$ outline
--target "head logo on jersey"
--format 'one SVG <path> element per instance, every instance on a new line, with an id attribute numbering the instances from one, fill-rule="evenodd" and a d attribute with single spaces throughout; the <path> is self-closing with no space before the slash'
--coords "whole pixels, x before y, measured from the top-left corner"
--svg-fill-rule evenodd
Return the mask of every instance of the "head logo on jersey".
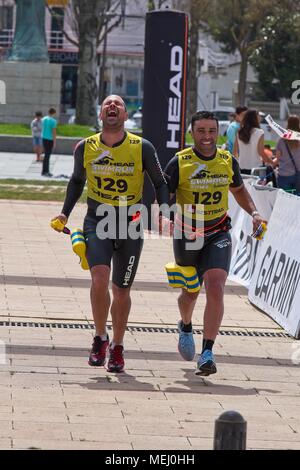
<path id="1" fill-rule="evenodd" d="M 103 165 L 105 164 L 109 164 L 110 161 L 113 160 L 113 159 L 109 150 L 105 150 L 101 149 L 102 151 L 100 155 L 94 160 L 93 164 L 99 164 Z"/>
<path id="2" fill-rule="evenodd" d="M 198 162 L 194 162 L 193 165 L 197 167 L 196 168 L 195 170 L 189 178 L 189 179 L 198 178 L 205 178 L 209 176 L 210 172 L 211 171 L 207 170 L 207 166 L 206 164 L 202 164 Z"/>
<path id="3" fill-rule="evenodd" d="M 140 201 L 142 196 L 143 184 L 142 143 L 142 139 L 128 132 L 125 139 L 120 145 L 112 148 L 106 146 L 100 140 L 100 135 L 98 134 L 85 141 L 84 154 L 84 166 L 86 170 L 88 191 L 87 192 L 88 197 L 102 203 L 107 203 L 116 206 L 121 204 L 130 205 Z M 132 143 L 133 139 L 136 142 Z"/>

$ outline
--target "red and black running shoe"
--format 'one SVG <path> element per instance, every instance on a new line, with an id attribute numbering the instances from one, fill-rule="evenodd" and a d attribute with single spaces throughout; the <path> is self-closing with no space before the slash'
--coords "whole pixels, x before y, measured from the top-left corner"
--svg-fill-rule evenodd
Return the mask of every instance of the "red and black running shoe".
<path id="1" fill-rule="evenodd" d="M 125 364 L 124 357 L 124 349 L 122 345 L 114 345 L 116 346 L 112 349 L 110 346 L 109 351 L 109 358 L 107 366 L 107 371 L 110 372 L 123 372 Z"/>
<path id="2" fill-rule="evenodd" d="M 108 336 L 106 341 L 101 340 L 100 336 L 95 336 L 94 339 L 88 362 L 90 366 L 104 366 L 106 358 L 106 353 L 109 346 L 109 340 Z"/>

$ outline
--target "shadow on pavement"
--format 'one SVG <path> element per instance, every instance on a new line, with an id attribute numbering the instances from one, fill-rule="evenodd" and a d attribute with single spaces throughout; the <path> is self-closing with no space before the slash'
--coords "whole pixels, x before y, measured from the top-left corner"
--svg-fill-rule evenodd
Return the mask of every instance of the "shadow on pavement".
<path id="1" fill-rule="evenodd" d="M 43 286 L 66 287 L 89 288 L 91 283 L 90 279 L 70 278 L 42 277 L 24 276 L 4 275 L 0 275 L 0 284 L 31 286 Z M 136 291 L 146 291 L 163 292 L 170 289 L 168 283 L 166 282 L 141 281 L 135 280 L 131 290 Z M 242 286 L 237 286 L 227 285 L 225 288 L 225 295 L 247 295 L 247 289 Z"/>
<path id="2" fill-rule="evenodd" d="M 41 356 L 57 356 L 62 357 L 66 356 L 83 357 L 88 357 L 89 352 L 89 348 L 71 347 L 56 347 L 25 345 L 7 344 L 6 349 L 6 354 Z M 288 359 L 284 358 L 266 358 L 246 356 L 232 356 L 217 354 L 215 354 L 216 363 L 248 365 L 288 367 L 294 368 L 298 367 Z M 177 361 L 181 364 L 186 364 L 182 360 L 177 351 L 172 352 L 164 351 L 160 352 L 156 351 L 141 351 L 125 349 L 126 358 L 129 359 L 152 360 L 163 361 Z M 249 342 L 253 340 L 253 338 L 249 338 Z"/>
<path id="3" fill-rule="evenodd" d="M 248 388 L 222 383 L 214 383 L 212 378 L 210 382 L 210 380 L 195 376 L 193 370 L 189 370 L 183 369 L 185 380 L 178 380 L 170 378 L 164 380 L 165 383 L 162 383 L 162 379 L 156 377 L 138 378 L 126 372 L 115 374 L 106 373 L 106 376 L 96 377 L 91 377 L 90 380 L 94 382 L 77 382 L 61 381 L 61 384 L 65 387 L 76 385 L 92 391 L 98 390 L 115 391 L 121 390 L 130 391 L 160 393 L 193 393 L 209 395 L 233 395 L 240 396 L 259 395 L 259 391 L 265 391 L 271 394 L 276 394 L 280 391 L 271 389 L 259 389 L 256 387 Z M 158 383 L 153 383 L 156 379 Z M 214 377 L 217 379 L 217 375 Z"/>

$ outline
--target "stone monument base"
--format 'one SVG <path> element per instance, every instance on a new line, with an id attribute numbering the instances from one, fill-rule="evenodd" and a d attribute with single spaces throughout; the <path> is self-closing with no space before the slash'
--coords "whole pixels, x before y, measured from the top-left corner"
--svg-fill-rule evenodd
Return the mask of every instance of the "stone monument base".
<path id="1" fill-rule="evenodd" d="M 61 90 L 61 64 L 21 62 L 13 62 L 5 61 L 0 63 L 0 80 L 4 82 L 6 86 L 6 104 L 0 104 L 0 122 L 5 123 L 22 123 L 29 124 L 34 117 L 36 111 L 42 111 L 43 115 L 47 115 L 49 107 L 54 107 L 57 111 L 57 117 L 59 117 Z"/>

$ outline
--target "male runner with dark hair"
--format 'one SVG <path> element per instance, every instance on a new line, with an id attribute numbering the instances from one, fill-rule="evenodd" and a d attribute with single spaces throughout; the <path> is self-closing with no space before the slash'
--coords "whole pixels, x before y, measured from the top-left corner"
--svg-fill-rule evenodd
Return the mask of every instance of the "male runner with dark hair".
<path id="1" fill-rule="evenodd" d="M 89 360 L 90 366 L 104 366 L 108 347 L 109 349 L 108 372 L 120 372 L 124 369 L 123 340 L 131 305 L 130 290 L 136 273 L 143 244 L 143 227 L 138 212 L 130 216 L 125 212 L 127 230 L 133 224 L 139 225 L 140 236 L 134 239 L 128 235 L 124 238 L 120 237 L 118 228 L 125 218 L 122 209 L 141 203 L 145 171 L 147 172 L 155 188 L 158 204 L 168 203 L 168 188 L 155 149 L 149 141 L 124 130 L 124 123 L 128 117 L 124 101 L 120 96 L 110 95 L 102 103 L 100 117 L 103 123 L 103 131 L 84 140 L 77 145 L 74 156 L 74 170 L 68 186 L 62 212 L 57 218 L 65 225 L 74 206 L 80 197 L 87 179 L 87 202 L 88 208 L 84 223 L 84 232 L 87 250 L 87 258 L 92 277 L 91 294 L 91 302 L 96 332 Z M 116 235 L 110 230 L 113 217 L 108 220 L 110 227 L 104 237 L 99 227 L 104 219 L 106 209 L 110 215 L 113 208 L 116 216 Z M 110 345 L 106 327 L 109 309 L 112 317 L 113 335 Z M 111 267 L 111 261 L 113 261 L 112 286 L 112 303 L 108 289 Z"/>
<path id="2" fill-rule="evenodd" d="M 178 208 L 175 220 L 173 246 L 176 263 L 180 266 L 191 266 L 196 268 L 200 283 L 205 283 L 206 301 L 204 316 L 203 346 L 197 365 L 196 375 L 208 375 L 216 372 L 216 366 L 212 350 L 222 319 L 224 311 L 223 301 L 225 284 L 229 269 L 231 257 L 230 219 L 227 215 L 228 205 L 228 192 L 231 191 L 237 202 L 253 219 L 253 230 L 256 231 L 263 220 L 257 211 L 254 203 L 243 183 L 240 173 L 238 162 L 228 151 L 217 149 L 218 127 L 218 121 L 214 114 L 205 111 L 195 113 L 192 117 L 192 128 L 191 132 L 194 142 L 194 146 L 178 152 L 168 164 L 165 171 L 169 184 L 170 193 L 176 193 L 176 200 Z M 178 348 L 181 355 L 184 359 L 190 361 L 194 359 L 195 351 L 191 320 L 198 294 L 182 289 L 178 302 L 181 319 L 178 324 L 179 330 L 179 339 Z M 196 245 L 199 236 L 203 241 L 202 248 Z M 202 221 L 202 229 L 198 228 Z"/>

